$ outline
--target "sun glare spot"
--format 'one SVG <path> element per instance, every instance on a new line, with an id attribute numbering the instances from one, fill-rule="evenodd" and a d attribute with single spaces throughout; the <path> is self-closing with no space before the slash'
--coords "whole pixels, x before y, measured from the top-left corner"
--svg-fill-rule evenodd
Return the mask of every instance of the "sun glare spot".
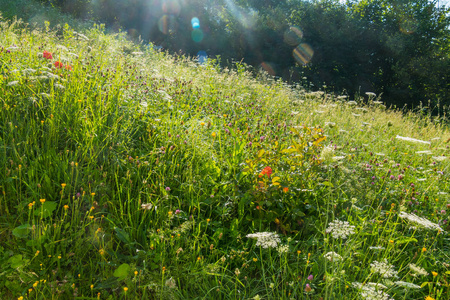
<path id="1" fill-rule="evenodd" d="M 313 56 L 314 52 L 310 45 L 306 44 L 307 43 L 303 43 L 299 45 L 293 50 L 293 55 L 296 61 L 300 64 L 305 65 L 309 63 Z"/>
<path id="2" fill-rule="evenodd" d="M 196 17 L 195 17 L 191 19 L 191 24 L 193 29 L 196 30 L 194 29 L 199 29 L 200 27 L 200 22 L 198 18 Z"/>

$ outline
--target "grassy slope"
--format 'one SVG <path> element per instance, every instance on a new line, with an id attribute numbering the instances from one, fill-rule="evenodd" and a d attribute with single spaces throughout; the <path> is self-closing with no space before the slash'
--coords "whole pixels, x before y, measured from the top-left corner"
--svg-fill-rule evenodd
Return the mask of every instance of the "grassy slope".
<path id="1" fill-rule="evenodd" d="M 86 297 L 116 298 L 244 299 L 253 298 L 336 299 L 356 297 L 361 291 L 354 282 L 378 282 L 388 287 L 384 291 L 396 299 L 448 298 L 449 245 L 448 228 L 448 154 L 449 131 L 429 119 L 390 111 L 375 102 L 355 105 L 323 93 L 307 93 L 301 88 L 291 88 L 269 79 L 254 80 L 239 66 L 236 71 L 220 70 L 213 63 L 201 67 L 189 59 L 172 57 L 130 43 L 121 35 L 105 35 L 98 26 L 85 32 L 87 39 L 68 28 L 56 30 L 28 30 L 19 22 L 12 25 L 3 21 L 1 25 L 0 80 L 0 164 L 4 170 L 0 175 L 0 246 L 0 295 L 2 299 L 31 298 L 36 299 Z M 265 231 L 277 232 L 286 248 L 266 249 L 257 246 L 246 234 Z M 441 226 L 445 231 L 411 229 L 409 222 L 398 217 L 400 211 L 413 212 Z M 354 234 L 345 239 L 336 239 L 325 231 L 336 218 L 355 226 Z M 370 270 L 370 264 L 385 259 L 398 271 L 398 279 L 388 279 Z M 410 262 L 427 270 L 428 276 L 414 276 Z M 421 289 L 407 288 L 392 283 L 399 280 L 425 286 Z M 332 250 L 342 256 L 342 260 L 329 261 L 323 256 Z M 396 139 L 397 135 L 427 141 L 431 144 Z M 53 52 L 51 61 L 41 57 L 44 50 Z M 270 176 L 260 174 L 266 166 L 273 168 Z M 72 69 L 54 67 L 56 60 Z M 313 291 L 304 292 L 307 283 Z M 152 209 L 141 208 L 149 202 Z"/>

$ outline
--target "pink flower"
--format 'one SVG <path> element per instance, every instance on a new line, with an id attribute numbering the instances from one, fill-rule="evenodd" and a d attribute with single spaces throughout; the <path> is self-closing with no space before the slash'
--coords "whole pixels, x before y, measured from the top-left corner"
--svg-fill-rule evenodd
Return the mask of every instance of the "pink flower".
<path id="1" fill-rule="evenodd" d="M 52 53 L 48 52 L 49 51 L 44 51 L 43 53 L 43 57 L 47 59 L 52 59 L 53 57 L 52 58 Z"/>
<path id="2" fill-rule="evenodd" d="M 314 280 L 313 279 L 313 275 L 312 274 L 310 275 L 306 278 L 310 281 Z"/>
<path id="3" fill-rule="evenodd" d="M 312 290 L 312 289 L 309 284 L 306 284 L 305 291 L 306 292 L 311 292 Z"/>

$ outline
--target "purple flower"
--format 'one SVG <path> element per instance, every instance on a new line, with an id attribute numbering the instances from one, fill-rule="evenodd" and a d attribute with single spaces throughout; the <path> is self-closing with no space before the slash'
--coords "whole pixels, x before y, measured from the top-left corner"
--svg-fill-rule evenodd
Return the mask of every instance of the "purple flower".
<path id="1" fill-rule="evenodd" d="M 395 178 L 394 174 L 393 176 L 392 174 L 390 177 L 391 180 L 394 180 Z"/>
<path id="2" fill-rule="evenodd" d="M 306 284 L 305 291 L 306 292 L 311 292 L 312 290 L 312 289 L 309 284 Z"/>
<path id="3" fill-rule="evenodd" d="M 175 214 L 177 214 L 181 213 L 181 210 L 177 209 L 175 212 Z"/>
<path id="4" fill-rule="evenodd" d="M 313 279 L 313 275 L 312 274 L 310 275 L 306 278 L 310 281 L 314 280 Z"/>
<path id="5" fill-rule="evenodd" d="M 170 191 L 171 190 L 170 187 L 166 187 L 165 189 L 166 191 Z"/>
<path id="6" fill-rule="evenodd" d="M 261 136 L 260 139 L 261 143 L 263 140 L 264 142 L 265 136 Z"/>

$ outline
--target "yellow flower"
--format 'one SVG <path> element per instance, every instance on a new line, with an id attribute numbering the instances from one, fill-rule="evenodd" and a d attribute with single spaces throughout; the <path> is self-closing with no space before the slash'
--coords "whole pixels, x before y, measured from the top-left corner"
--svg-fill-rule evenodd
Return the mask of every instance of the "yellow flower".
<path id="1" fill-rule="evenodd" d="M 91 193 L 91 196 L 95 196 L 95 193 Z"/>
<path id="2" fill-rule="evenodd" d="M 19 296 L 21 297 L 18 297 L 18 300 L 23 300 L 23 296 Z"/>
<path id="3" fill-rule="evenodd" d="M 33 283 L 33 287 L 36 288 L 39 282 L 40 281 L 35 281 L 37 282 Z"/>
<path id="4" fill-rule="evenodd" d="M 69 206 L 68 205 L 64 205 L 64 209 L 67 210 L 69 209 Z"/>
<path id="5" fill-rule="evenodd" d="M 206 124 L 203 122 L 200 123 L 202 127 L 203 126 Z"/>
<path id="6" fill-rule="evenodd" d="M 434 277 L 435 277 L 439 274 L 438 273 L 433 271 L 431 272 Z"/>
<path id="7" fill-rule="evenodd" d="M 205 221 L 210 222 L 210 219 L 209 218 Z"/>
<path id="8" fill-rule="evenodd" d="M 123 288 L 125 293 L 128 291 L 128 287 L 125 287 Z"/>
<path id="9" fill-rule="evenodd" d="M 427 250 L 424 246 L 422 249 L 422 253 L 427 251 Z"/>
<path id="10" fill-rule="evenodd" d="M 424 299 L 427 300 L 436 300 L 430 296 L 428 296 Z"/>
<path id="11" fill-rule="evenodd" d="M 257 258 L 253 258 L 253 261 L 256 262 L 259 260 Z"/>
<path id="12" fill-rule="evenodd" d="M 61 185 L 63 189 L 64 188 L 66 187 L 66 183 L 62 183 Z"/>
<path id="13" fill-rule="evenodd" d="M 138 271 L 134 271 L 134 275 L 137 276 L 138 275 Z"/>
<path id="14" fill-rule="evenodd" d="M 47 200 L 44 199 L 40 199 L 40 202 L 43 203 Z"/>
<path id="15" fill-rule="evenodd" d="M 94 287 L 94 285 L 92 283 L 90 286 L 90 289 L 93 289 Z"/>
<path id="16" fill-rule="evenodd" d="M 214 139 L 216 137 L 216 133 L 214 132 L 211 134 Z"/>

